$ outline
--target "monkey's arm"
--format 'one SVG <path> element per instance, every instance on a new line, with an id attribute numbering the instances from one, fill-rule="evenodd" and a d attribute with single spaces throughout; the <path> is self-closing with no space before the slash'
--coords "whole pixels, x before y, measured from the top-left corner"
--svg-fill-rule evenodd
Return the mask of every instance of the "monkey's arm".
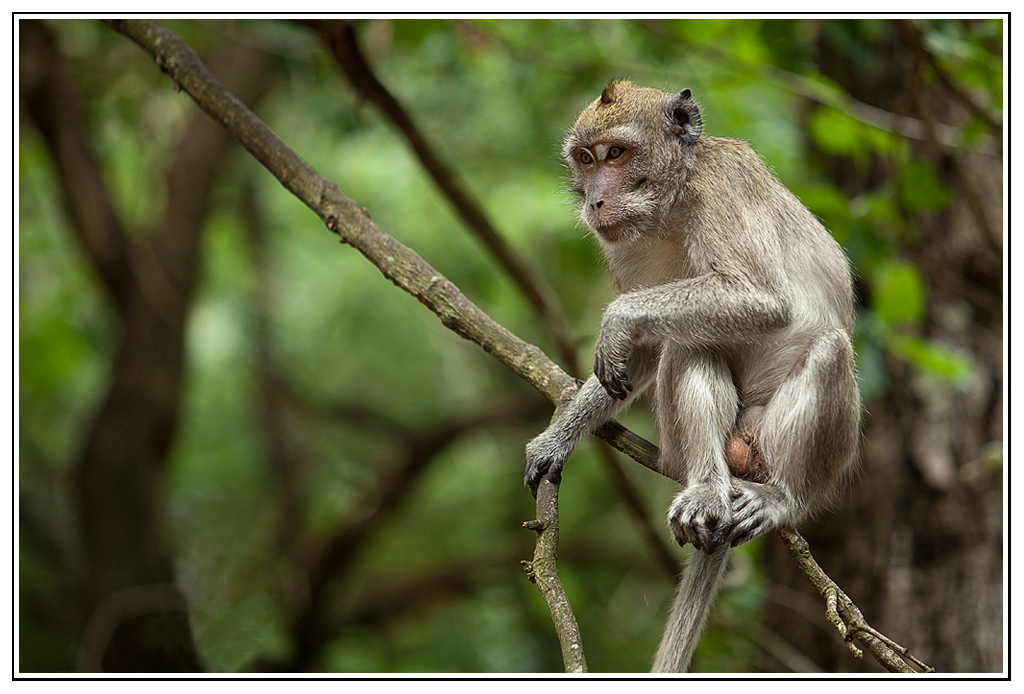
<path id="1" fill-rule="evenodd" d="M 625 399 L 635 386 L 626 368 L 631 354 L 640 342 L 666 340 L 697 347 L 715 346 L 746 341 L 785 327 L 790 322 L 791 310 L 784 293 L 765 283 L 758 284 L 743 278 L 717 273 L 710 273 L 694 278 L 665 284 L 620 295 L 609 306 L 604 315 L 595 351 L 594 375 L 615 399 Z"/>
<path id="2" fill-rule="evenodd" d="M 554 482 L 560 481 L 561 470 L 580 442 L 628 404 L 626 399 L 619 400 L 611 397 L 593 374 L 582 386 L 570 402 L 557 412 L 555 418 L 546 430 L 528 443 L 526 450 L 527 465 L 525 477 L 525 483 L 535 495 L 541 479 L 546 475 Z M 653 377 L 657 368 L 660 352 L 660 346 L 646 344 L 638 346 L 628 358 L 626 370 L 633 382 L 637 384 L 637 394 Z"/>

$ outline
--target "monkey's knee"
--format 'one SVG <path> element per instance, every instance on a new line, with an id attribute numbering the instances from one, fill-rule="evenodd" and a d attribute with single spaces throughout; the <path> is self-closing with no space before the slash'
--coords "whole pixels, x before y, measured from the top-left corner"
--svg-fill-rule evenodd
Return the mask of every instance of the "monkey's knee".
<path id="1" fill-rule="evenodd" d="M 810 377 L 816 380 L 822 379 L 853 380 L 853 351 L 849 335 L 841 328 L 828 328 L 820 331 L 813 336 L 791 371 L 788 380 Z"/>

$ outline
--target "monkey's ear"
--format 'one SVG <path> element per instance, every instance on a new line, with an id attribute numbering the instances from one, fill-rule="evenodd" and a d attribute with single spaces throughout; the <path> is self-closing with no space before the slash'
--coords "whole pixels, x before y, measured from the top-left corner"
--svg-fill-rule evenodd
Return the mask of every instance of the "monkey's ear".
<path id="1" fill-rule="evenodd" d="M 691 97 L 690 89 L 683 89 L 669 101 L 669 111 L 674 124 L 678 127 L 678 135 L 683 145 L 691 145 L 701 136 L 703 128 L 701 115 L 698 107 Z"/>

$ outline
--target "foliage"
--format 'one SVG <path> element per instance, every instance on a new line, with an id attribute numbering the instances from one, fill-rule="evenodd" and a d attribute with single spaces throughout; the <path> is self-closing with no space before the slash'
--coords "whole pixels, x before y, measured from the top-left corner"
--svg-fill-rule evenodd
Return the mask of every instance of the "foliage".
<path id="1" fill-rule="evenodd" d="M 288 614 L 303 597 L 300 572 L 304 549 L 357 521 L 418 437 L 490 410 L 510 397 L 536 405 L 538 416 L 470 429 L 443 447 L 407 496 L 372 528 L 330 604 L 340 625 L 314 666 L 330 671 L 548 671 L 561 666 L 544 607 L 517 565 L 531 554 L 532 535 L 519 527 L 534 511 L 522 483 L 522 445 L 545 421 L 539 399 L 482 353 L 456 337 L 349 249 L 341 248 L 310 213 L 239 150 L 218 187 L 203 246 L 203 279 L 188 325 L 188 381 L 165 491 L 178 575 L 191 604 L 195 636 L 211 669 L 231 672 L 290 654 Z M 912 154 L 904 139 L 823 102 L 810 106 L 792 86 L 802 78 L 836 92 L 815 73 L 813 54 L 820 40 L 834 41 L 852 60 L 872 62 L 871 38 L 892 28 L 875 20 L 413 20 L 360 20 L 359 36 L 377 74 L 411 113 L 509 241 L 552 283 L 578 333 L 581 363 L 587 363 L 602 309 L 613 296 L 594 245 L 574 222 L 557 153 L 561 131 L 611 77 L 673 89 L 690 87 L 702 104 L 709 133 L 747 138 L 846 247 L 870 294 L 861 311 L 861 371 L 868 397 L 886 391 L 885 358 L 898 357 L 927 377 L 962 383 L 974 369 L 970 361 L 925 336 L 927 281 L 898 251 L 916 236 L 911 212 L 936 212 L 951 204 L 944 172 Z M 311 31 L 283 20 L 178 21 L 168 23 L 201 54 L 230 39 L 258 46 L 276 57 L 272 90 L 257 113 L 282 138 L 398 239 L 418 251 L 501 324 L 552 352 L 537 318 L 492 257 L 471 237 L 432 185 L 398 133 L 371 106 L 359 102 Z M 116 341 L 111 312 L 70 232 L 52 166 L 34 131 L 23 118 L 19 154 L 19 433 L 22 518 L 44 518 L 58 539 L 73 535 L 73 509 L 65 476 L 91 412 L 101 397 Z M 671 590 L 623 509 L 591 448 L 574 458 L 562 496 L 563 576 L 594 671 L 632 671 L 646 667 Z M 128 227 L 142 227 L 165 202 L 162 178 L 175 137 L 194 111 L 136 48 L 95 21 L 63 20 L 51 23 L 73 64 L 90 123 L 92 142 Z M 952 77 L 1001 108 L 1001 23 L 923 22 L 926 43 Z M 72 669 L 74 653 L 55 663 L 46 649 L 69 651 L 59 628 L 24 607 L 46 602 L 63 570 L 46 543 L 22 534 L 22 669 Z M 271 431 L 260 408 L 263 347 L 293 404 Z M 852 200 L 816 172 L 842 156 L 875 184 Z M 269 440 L 278 435 L 289 456 L 298 518 L 287 518 Z M 672 487 L 644 470 L 626 470 L 658 519 Z M 722 596 L 727 609 L 746 618 L 759 601 L 749 587 Z M 258 240 L 239 210 L 252 199 L 264 234 Z M 433 583 L 427 578 L 458 566 L 463 580 Z M 709 667 L 750 668 L 750 662 L 724 661 L 712 652 Z M 637 430 L 651 429 L 642 411 L 626 418 Z M 968 148 L 980 140 L 978 128 L 963 133 Z M 713 635 L 706 648 L 726 650 Z"/>

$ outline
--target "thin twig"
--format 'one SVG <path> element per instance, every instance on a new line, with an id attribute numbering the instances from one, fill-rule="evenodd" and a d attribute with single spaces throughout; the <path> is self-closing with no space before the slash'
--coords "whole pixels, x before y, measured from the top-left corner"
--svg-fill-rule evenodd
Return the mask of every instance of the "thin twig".
<path id="1" fill-rule="evenodd" d="M 800 568 L 826 601 L 826 615 L 857 659 L 862 657 L 861 651 L 853 643 L 853 638 L 859 640 L 884 668 L 892 672 L 916 672 L 903 659 L 908 660 L 925 672 L 934 672 L 934 670 L 909 653 L 907 649 L 880 633 L 868 624 L 860 610 L 827 574 L 820 567 L 811 554 L 806 540 L 791 526 L 784 526 L 775 532 Z"/>

